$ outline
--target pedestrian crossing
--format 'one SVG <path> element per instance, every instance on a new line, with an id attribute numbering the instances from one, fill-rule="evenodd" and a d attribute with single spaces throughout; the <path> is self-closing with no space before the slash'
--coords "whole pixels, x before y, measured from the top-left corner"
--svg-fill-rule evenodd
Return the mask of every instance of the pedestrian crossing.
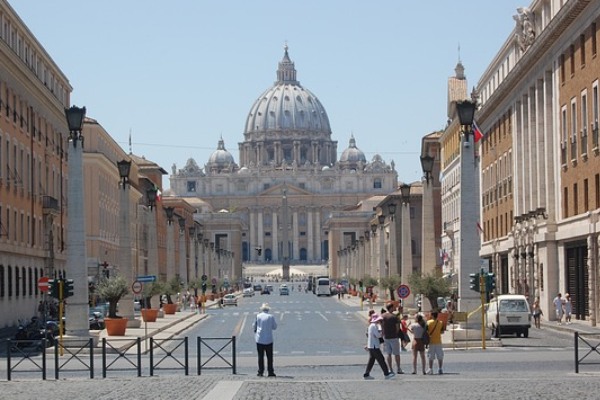
<path id="1" fill-rule="evenodd" d="M 298 317 L 315 315 L 320 318 L 327 317 L 338 317 L 346 319 L 355 320 L 357 319 L 356 315 L 356 311 L 342 311 L 340 310 L 336 311 L 314 310 L 282 310 L 284 311 L 271 310 L 270 313 L 276 316 L 294 316 Z M 234 309 L 225 309 L 223 310 L 208 310 L 207 314 L 211 315 L 226 316 L 233 316 L 237 317 L 242 316 L 255 315 L 259 313 L 258 311 L 237 311 Z"/>

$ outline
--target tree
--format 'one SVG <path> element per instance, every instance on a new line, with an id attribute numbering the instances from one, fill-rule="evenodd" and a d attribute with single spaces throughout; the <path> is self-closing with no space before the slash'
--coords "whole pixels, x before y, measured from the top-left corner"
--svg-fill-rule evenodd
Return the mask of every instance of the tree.
<path id="1" fill-rule="evenodd" d="M 178 277 L 176 276 L 163 284 L 163 294 L 165 294 L 167 299 L 167 303 L 169 304 L 173 304 L 172 298 L 171 296 L 176 294 L 180 292 L 181 290 L 181 284 Z"/>
<path id="2" fill-rule="evenodd" d="M 108 278 L 104 277 L 98 285 L 97 290 L 99 296 L 109 303 L 108 314 L 108 318 L 122 318 L 117 315 L 117 307 L 118 303 L 122 297 L 129 293 L 129 285 L 124 277 L 118 275 L 114 275 Z"/>
<path id="3" fill-rule="evenodd" d="M 413 273 L 409 278 L 409 282 L 411 289 L 414 293 L 420 293 L 428 299 L 431 305 L 432 309 L 437 309 L 437 297 L 443 297 L 450 296 L 452 292 L 449 281 L 442 277 L 439 273 L 427 274 L 423 276 L 418 273 Z"/>
<path id="4" fill-rule="evenodd" d="M 395 302 L 395 292 L 397 287 L 401 284 L 401 280 L 399 276 L 397 275 L 390 275 L 392 276 L 381 278 L 380 283 L 381 288 L 384 288 L 390 292 L 390 299 Z"/>
<path id="5" fill-rule="evenodd" d="M 153 296 L 161 294 L 163 291 L 163 284 L 159 282 L 153 282 L 151 283 L 144 284 L 142 292 L 142 296 L 144 300 L 144 308 L 148 309 L 152 308 L 151 305 L 151 299 Z"/>

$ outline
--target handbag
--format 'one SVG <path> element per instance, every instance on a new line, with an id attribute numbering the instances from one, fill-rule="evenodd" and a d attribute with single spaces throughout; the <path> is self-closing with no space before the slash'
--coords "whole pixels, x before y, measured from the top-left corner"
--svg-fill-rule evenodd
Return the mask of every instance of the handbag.
<path id="1" fill-rule="evenodd" d="M 427 325 L 426 324 L 422 338 L 422 341 L 425 346 L 429 345 L 430 343 L 430 334 L 428 331 Z M 433 329 L 434 331 L 438 321 L 436 321 L 436 323 Z"/>

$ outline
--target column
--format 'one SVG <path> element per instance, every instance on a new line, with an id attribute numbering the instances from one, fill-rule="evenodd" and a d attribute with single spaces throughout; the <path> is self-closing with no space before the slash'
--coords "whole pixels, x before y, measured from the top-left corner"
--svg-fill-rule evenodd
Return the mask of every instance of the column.
<path id="1" fill-rule="evenodd" d="M 255 219 L 255 209 L 250 207 L 249 212 L 249 247 L 250 255 L 249 259 L 255 261 L 256 261 L 258 256 L 256 253 L 255 248 L 258 244 L 255 232 L 255 228 L 256 224 Z"/>
<path id="2" fill-rule="evenodd" d="M 184 229 L 180 229 L 179 232 L 179 266 L 178 271 L 180 282 L 185 282 L 186 284 L 190 282 L 187 266 L 186 254 L 185 231 Z"/>
<path id="3" fill-rule="evenodd" d="M 316 218 L 313 230 L 314 234 L 314 238 L 313 243 L 316 243 L 316 248 L 313 248 L 314 252 L 314 258 L 319 263 L 324 259 L 321 235 L 321 209 L 317 208 L 315 215 Z"/>
<path id="4" fill-rule="evenodd" d="M 68 298 L 69 323 L 67 325 L 67 334 L 79 337 L 89 337 L 88 303 L 89 299 L 88 290 L 88 276 L 86 265 L 86 242 L 84 188 L 82 150 L 82 141 L 74 139 L 68 143 L 68 170 L 69 176 L 67 193 L 69 202 L 68 209 L 66 260 L 66 278 L 74 281 L 73 296 Z"/>
<path id="5" fill-rule="evenodd" d="M 402 203 L 402 228 L 401 240 L 402 242 L 401 249 L 402 247 L 401 262 L 401 275 L 402 283 L 408 285 L 408 280 L 413 271 L 412 260 L 411 226 L 410 219 L 410 202 Z M 414 296 L 411 290 L 411 293 L 408 297 L 404 299 L 404 304 L 414 304 Z M 433 232 L 433 225 L 429 227 Z M 432 305 L 434 308 L 436 305 Z"/>
<path id="6" fill-rule="evenodd" d="M 120 188 L 119 217 L 119 272 L 131 285 L 136 279 L 132 265 L 131 248 L 131 228 L 129 208 L 130 187 L 129 183 L 122 183 Z M 134 308 L 134 300 L 133 293 L 131 291 L 119 301 L 119 312 L 121 316 L 128 319 L 127 327 L 137 328 L 141 325 L 141 321 L 135 319 Z"/>
<path id="7" fill-rule="evenodd" d="M 307 208 L 306 212 L 307 218 L 307 260 L 315 260 L 314 253 L 314 246 L 313 223 L 313 212 L 311 208 Z"/>
<path id="8" fill-rule="evenodd" d="M 421 261 L 421 271 L 423 275 L 433 273 L 436 266 L 435 229 L 431 229 L 434 225 L 433 187 L 433 179 L 429 179 L 423 182 L 422 211 L 422 226 Z"/>
<path id="9" fill-rule="evenodd" d="M 172 221 L 168 221 L 167 224 L 167 250 L 166 248 L 167 254 L 166 277 L 167 281 L 170 281 L 175 275 L 175 252 L 174 245 L 175 247 L 174 238 L 174 225 Z"/>
<path id="10" fill-rule="evenodd" d="M 290 257 L 290 259 L 296 259 L 296 261 L 299 257 L 299 242 L 298 217 L 298 213 L 297 209 L 294 209 L 292 217 L 292 222 L 293 242 L 292 253 Z"/>
<path id="11" fill-rule="evenodd" d="M 272 230 L 271 234 L 272 240 L 272 259 L 275 263 L 275 261 L 280 261 L 279 252 L 278 226 L 278 214 L 276 209 L 272 213 Z"/>
<path id="12" fill-rule="evenodd" d="M 260 210 L 257 210 L 257 239 L 258 247 L 260 247 L 263 251 L 260 257 L 260 261 L 264 260 L 264 249 L 265 249 L 264 242 L 264 224 L 263 213 L 262 209 L 258 209 Z"/>

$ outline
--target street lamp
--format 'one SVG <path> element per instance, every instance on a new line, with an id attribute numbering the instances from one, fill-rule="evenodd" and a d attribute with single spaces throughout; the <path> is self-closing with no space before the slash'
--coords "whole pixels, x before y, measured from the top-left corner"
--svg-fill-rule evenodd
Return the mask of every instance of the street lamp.
<path id="1" fill-rule="evenodd" d="M 173 221 L 174 211 L 174 207 L 165 207 L 164 209 L 167 217 L 167 221 L 169 225 L 171 225 Z"/>
<path id="2" fill-rule="evenodd" d="M 469 289 L 470 281 L 470 274 L 479 272 L 479 261 L 480 239 L 479 234 L 475 228 L 478 223 L 480 205 L 479 184 L 479 160 L 475 155 L 473 143 L 473 128 L 476 103 L 470 100 L 456 102 L 456 109 L 463 136 L 463 144 L 460 155 L 460 195 L 459 238 L 457 238 L 459 259 L 458 268 L 458 284 L 459 310 L 463 311 L 477 307 L 480 303 L 479 295 Z"/>
<path id="3" fill-rule="evenodd" d="M 425 155 L 420 157 L 421 164 L 423 172 L 424 172 L 427 184 L 429 184 L 430 181 L 433 177 L 432 173 L 434 164 L 435 158 L 429 155 Z"/>
<path id="4" fill-rule="evenodd" d="M 120 273 L 132 284 L 135 280 L 135 272 L 132 265 L 131 248 L 131 239 L 130 234 L 131 228 L 129 208 L 130 189 L 129 176 L 131 168 L 131 161 L 126 159 L 116 162 L 120 179 L 120 186 L 124 189 L 120 192 L 119 215 L 119 263 Z M 134 299 L 133 294 L 129 293 L 122 298 L 119 306 L 122 316 L 128 320 L 127 327 L 139 327 L 141 322 L 135 319 L 134 308 Z"/>
<path id="5" fill-rule="evenodd" d="M 65 113 L 68 125 L 69 131 L 70 132 L 69 137 L 72 142 L 74 147 L 77 147 L 77 142 L 81 141 L 83 146 L 83 138 L 81 135 L 82 127 L 86 112 L 86 107 L 79 108 L 73 105 L 70 109 L 65 109 Z"/>
<path id="6" fill-rule="evenodd" d="M 158 189 L 155 187 L 153 187 L 146 190 L 147 199 L 148 201 L 148 205 L 151 211 L 156 206 L 156 202 Z"/>
<path id="7" fill-rule="evenodd" d="M 402 231 L 401 236 L 401 280 L 403 284 L 408 284 L 408 280 L 413 271 L 412 262 L 412 243 L 411 232 L 410 209 L 410 199 L 411 185 L 409 184 L 403 183 L 400 187 L 402 206 L 401 212 L 402 214 L 401 219 L 402 223 L 401 228 Z M 408 304 L 412 303 L 413 296 L 411 294 L 403 300 Z M 429 226 L 428 229 L 433 229 L 433 226 Z"/>
<path id="8" fill-rule="evenodd" d="M 81 135 L 86 109 L 73 106 L 65 111 L 69 132 L 69 139 L 74 145 L 68 147 L 68 180 L 67 197 L 69 201 L 67 230 L 68 234 L 66 266 L 67 277 L 73 280 L 73 296 L 69 297 L 69 323 L 66 328 L 71 336 L 89 338 L 88 303 L 89 305 L 88 282 L 86 244 L 84 188 L 83 149 L 83 136 Z M 77 142 L 81 142 L 81 146 L 77 146 Z"/>

